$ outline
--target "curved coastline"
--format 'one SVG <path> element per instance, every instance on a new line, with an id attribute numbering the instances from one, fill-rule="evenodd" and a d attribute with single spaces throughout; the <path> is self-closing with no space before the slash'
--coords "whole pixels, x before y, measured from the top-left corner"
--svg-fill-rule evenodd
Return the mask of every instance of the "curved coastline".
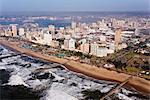
<path id="1" fill-rule="evenodd" d="M 119 73 L 115 71 L 111 71 L 103 68 L 99 68 L 95 66 L 90 65 L 78 62 L 70 60 L 59 58 L 53 56 L 49 56 L 45 54 L 41 54 L 40 52 L 34 52 L 28 49 L 26 49 L 22 48 L 16 45 L 18 44 L 14 42 L 10 42 L 5 40 L 0 39 L 0 44 L 10 48 L 21 53 L 23 53 L 27 55 L 35 57 L 46 60 L 51 62 L 55 62 L 63 65 L 68 69 L 75 72 L 81 73 L 88 76 L 98 79 L 104 80 L 111 81 L 119 82 L 120 83 L 127 79 L 130 75 L 122 73 Z M 144 79 L 139 77 L 133 76 L 133 77 L 127 84 L 127 85 L 132 87 L 141 92 L 147 95 L 149 95 L 150 91 L 149 85 L 150 87 L 150 81 Z"/>

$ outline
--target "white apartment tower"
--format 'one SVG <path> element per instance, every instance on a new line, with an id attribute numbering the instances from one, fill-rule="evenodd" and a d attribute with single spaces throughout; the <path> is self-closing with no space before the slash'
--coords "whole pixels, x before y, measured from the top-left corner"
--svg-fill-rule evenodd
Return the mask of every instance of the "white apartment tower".
<path id="1" fill-rule="evenodd" d="M 77 25 L 76 22 L 72 22 L 71 24 L 71 28 L 74 29 L 75 29 Z"/>
<path id="2" fill-rule="evenodd" d="M 75 49 L 75 40 L 71 38 L 69 41 L 69 49 Z"/>
<path id="3" fill-rule="evenodd" d="M 48 27 L 49 31 L 52 35 L 52 38 L 55 38 L 55 26 L 53 25 L 49 25 Z"/>
<path id="4" fill-rule="evenodd" d="M 12 31 L 12 36 L 15 37 L 17 36 L 17 28 L 16 24 L 11 24 L 11 31 L 12 29 L 11 33 Z"/>
<path id="5" fill-rule="evenodd" d="M 24 36 L 25 35 L 24 28 L 19 28 L 19 36 Z"/>
<path id="6" fill-rule="evenodd" d="M 69 39 L 65 39 L 64 42 L 64 48 L 71 50 L 75 49 L 75 40 L 71 38 Z"/>
<path id="7" fill-rule="evenodd" d="M 44 42 L 45 44 L 50 46 L 52 41 L 52 33 L 51 35 L 48 31 L 47 33 L 44 33 Z"/>

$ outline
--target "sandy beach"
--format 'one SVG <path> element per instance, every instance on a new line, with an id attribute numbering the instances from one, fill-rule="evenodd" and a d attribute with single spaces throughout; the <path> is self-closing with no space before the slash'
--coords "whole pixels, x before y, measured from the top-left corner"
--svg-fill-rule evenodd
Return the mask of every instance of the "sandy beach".
<path id="1" fill-rule="evenodd" d="M 85 75 L 98 79 L 112 81 L 118 82 L 120 83 L 127 79 L 130 75 L 122 73 L 119 73 L 115 71 L 111 71 L 104 68 L 99 68 L 95 66 L 93 66 L 86 64 L 70 60 L 59 58 L 53 56 L 49 56 L 45 54 L 41 54 L 40 52 L 34 52 L 28 49 L 22 48 L 18 46 L 18 43 L 14 42 L 9 42 L 3 39 L 0 39 L 0 44 L 4 45 L 16 50 L 17 51 L 21 53 L 27 54 L 27 55 L 35 57 L 46 60 L 51 62 L 55 62 L 63 65 L 67 67 L 66 68 L 72 71 L 73 71 L 84 74 Z M 150 87 L 149 89 L 150 84 L 150 81 L 147 80 L 139 77 L 134 76 L 128 83 L 127 85 L 130 86 L 143 93 L 148 94 L 150 93 Z"/>

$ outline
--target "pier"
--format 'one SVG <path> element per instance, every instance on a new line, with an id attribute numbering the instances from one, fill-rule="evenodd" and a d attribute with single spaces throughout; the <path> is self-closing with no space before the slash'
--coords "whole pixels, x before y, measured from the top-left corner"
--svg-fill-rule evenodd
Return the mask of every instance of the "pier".
<path id="1" fill-rule="evenodd" d="M 118 93 L 121 88 L 122 87 L 129 82 L 129 80 L 133 77 L 131 76 L 128 78 L 120 84 L 113 89 L 109 91 L 106 95 L 99 99 L 101 100 L 105 100 L 107 98 L 109 100 L 110 99 L 111 100 L 109 96 L 110 96 L 115 93 Z"/>

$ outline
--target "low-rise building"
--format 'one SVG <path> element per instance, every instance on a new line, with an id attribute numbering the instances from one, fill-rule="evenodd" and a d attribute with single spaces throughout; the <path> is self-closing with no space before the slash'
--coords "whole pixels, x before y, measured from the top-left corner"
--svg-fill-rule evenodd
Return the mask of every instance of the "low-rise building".
<path id="1" fill-rule="evenodd" d="M 91 46 L 91 50 L 90 54 L 93 55 L 100 57 L 107 56 L 107 49 L 106 44 L 102 44 L 92 43 Z"/>

